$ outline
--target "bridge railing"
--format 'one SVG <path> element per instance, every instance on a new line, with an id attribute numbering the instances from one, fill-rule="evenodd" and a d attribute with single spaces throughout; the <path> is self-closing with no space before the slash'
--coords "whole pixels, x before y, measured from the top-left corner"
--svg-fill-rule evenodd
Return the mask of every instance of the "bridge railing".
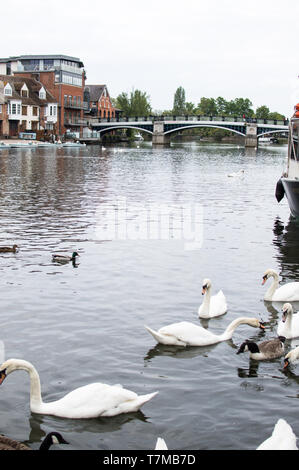
<path id="1" fill-rule="evenodd" d="M 202 121 L 209 122 L 213 121 L 232 122 L 238 122 L 251 123 L 272 125 L 276 125 L 287 126 L 290 122 L 287 120 L 282 120 L 250 118 L 243 117 L 237 116 L 219 116 L 197 115 L 185 115 L 179 116 L 175 115 L 171 115 L 155 116 L 152 115 L 148 116 L 123 117 L 109 118 L 99 118 L 99 123 L 136 122 L 142 122 L 165 121 L 184 121 L 197 122 Z"/>

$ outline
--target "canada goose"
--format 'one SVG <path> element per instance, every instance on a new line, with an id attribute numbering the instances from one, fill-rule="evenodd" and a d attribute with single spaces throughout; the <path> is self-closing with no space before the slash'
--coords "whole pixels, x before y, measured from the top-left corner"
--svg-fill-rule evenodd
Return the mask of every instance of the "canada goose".
<path id="1" fill-rule="evenodd" d="M 18 245 L 14 244 L 12 247 L 6 246 L 4 246 L 0 247 L 0 252 L 3 253 L 9 252 L 16 253 L 18 250 Z"/>
<path id="2" fill-rule="evenodd" d="M 35 413 L 76 419 L 83 418 L 93 418 L 101 416 L 113 416 L 124 413 L 138 411 L 140 407 L 156 395 L 158 392 L 138 396 L 135 392 L 125 389 L 120 385 L 115 385 L 111 386 L 103 383 L 92 383 L 88 385 L 77 388 L 60 399 L 55 401 L 46 403 L 42 401 L 40 380 L 38 372 L 30 362 L 19 359 L 9 359 L 0 366 L 0 386 L 8 374 L 16 370 L 24 370 L 29 373 L 30 381 L 30 410 Z"/>
<path id="3" fill-rule="evenodd" d="M 227 305 L 225 297 L 221 289 L 216 295 L 211 296 L 211 287 L 212 285 L 210 279 L 204 279 L 202 287 L 202 295 L 205 295 L 204 300 L 202 304 L 198 310 L 198 316 L 201 318 L 210 318 L 222 315 L 227 312 Z"/>
<path id="4" fill-rule="evenodd" d="M 280 337 L 270 340 L 264 341 L 258 344 L 252 341 L 247 340 L 242 343 L 237 353 L 238 354 L 249 351 L 250 358 L 257 360 L 263 360 L 272 359 L 280 357 L 284 354 L 285 349 L 284 344 L 286 338 L 282 336 L 278 336 Z"/>
<path id="5" fill-rule="evenodd" d="M 52 257 L 52 261 L 60 262 L 63 263 L 73 261 L 77 260 L 76 259 L 76 257 L 80 256 L 76 251 L 72 253 L 72 256 L 63 255 L 59 254 L 53 254 Z"/>
<path id="6" fill-rule="evenodd" d="M 276 424 L 273 431 L 272 435 L 261 444 L 260 444 L 256 450 L 298 450 L 296 443 L 297 439 L 290 425 L 283 419 L 279 419 Z"/>
<path id="7" fill-rule="evenodd" d="M 156 340 L 159 343 L 167 345 L 188 346 L 206 346 L 231 339 L 234 331 L 240 324 L 247 324 L 253 327 L 265 328 L 263 322 L 255 318 L 241 317 L 234 320 L 230 323 L 222 334 L 218 335 L 214 334 L 202 327 L 192 323 L 183 321 L 183 322 L 174 323 L 161 328 L 157 332 L 146 326 L 145 327 Z"/>
<path id="8" fill-rule="evenodd" d="M 269 269 L 264 272 L 262 284 L 263 286 L 269 278 L 273 277 L 273 281 L 266 293 L 263 300 L 270 301 L 277 301 L 287 302 L 299 300 L 299 282 L 293 282 L 287 283 L 279 287 L 279 277 L 277 272 L 273 269 Z"/>
<path id="9" fill-rule="evenodd" d="M 60 433 L 56 432 L 51 432 L 46 435 L 40 446 L 38 450 L 47 450 L 54 444 L 69 444 L 63 437 Z M 0 435 L 0 450 L 32 450 L 31 448 L 24 444 L 20 442 L 2 435 Z"/>
<path id="10" fill-rule="evenodd" d="M 284 368 L 288 367 L 290 364 L 294 364 L 298 363 L 299 357 L 299 346 L 298 346 L 287 353 L 284 359 Z"/>
<path id="11" fill-rule="evenodd" d="M 282 312 L 283 312 L 281 321 L 278 324 L 277 331 L 278 335 L 284 336 L 288 339 L 299 337 L 299 313 L 294 314 L 292 305 L 289 303 L 285 303 L 282 308 Z"/>

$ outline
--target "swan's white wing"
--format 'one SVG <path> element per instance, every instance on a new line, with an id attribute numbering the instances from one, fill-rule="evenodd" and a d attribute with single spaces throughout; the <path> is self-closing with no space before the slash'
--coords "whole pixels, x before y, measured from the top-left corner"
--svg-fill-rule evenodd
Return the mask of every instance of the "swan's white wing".
<path id="1" fill-rule="evenodd" d="M 218 316 L 223 314 L 226 313 L 227 309 L 227 304 L 225 296 L 222 290 L 220 290 L 217 294 L 211 297 L 210 306 L 210 315 L 213 316 Z"/>
<path id="2" fill-rule="evenodd" d="M 222 290 L 221 290 L 215 295 L 211 296 L 210 301 L 210 303 L 208 309 L 204 310 L 205 303 L 202 303 L 198 310 L 198 313 L 199 317 L 204 318 L 209 318 L 219 316 L 225 314 L 227 311 L 227 304 L 225 296 Z"/>
<path id="3" fill-rule="evenodd" d="M 155 450 L 167 450 L 168 448 L 166 444 L 164 439 L 160 437 L 158 437 L 155 448 Z"/>
<path id="4" fill-rule="evenodd" d="M 112 386 L 101 383 L 93 383 L 85 386 L 80 387 L 69 393 L 59 400 L 51 403 L 44 403 L 43 408 L 43 413 L 72 418 L 90 418 L 100 416 L 107 416 L 107 413 L 120 414 L 115 412 L 119 407 L 125 403 L 132 402 L 139 398 L 136 393 L 118 386 Z"/>
<path id="5" fill-rule="evenodd" d="M 188 345 L 193 346 L 198 346 L 211 344 L 217 341 L 217 336 L 212 333 L 204 328 L 195 324 L 188 322 L 178 322 L 161 328 L 158 332 L 164 335 L 169 335 L 174 336 Z"/>
<path id="6" fill-rule="evenodd" d="M 286 322 L 279 321 L 277 329 L 277 334 L 280 336 L 285 336 L 287 339 L 299 337 L 299 313 L 295 313 L 297 314 L 293 314 L 292 319 L 291 328 L 288 328 Z"/>
<path id="7" fill-rule="evenodd" d="M 272 435 L 261 444 L 256 450 L 298 450 L 296 443 L 296 437 L 292 430 L 291 426 L 283 419 L 279 419 L 276 424 L 273 431 Z"/>
<path id="8" fill-rule="evenodd" d="M 291 302 L 294 301 L 299 301 L 299 282 L 290 282 L 279 287 L 274 293 L 272 297 L 272 301 L 287 301 Z"/>

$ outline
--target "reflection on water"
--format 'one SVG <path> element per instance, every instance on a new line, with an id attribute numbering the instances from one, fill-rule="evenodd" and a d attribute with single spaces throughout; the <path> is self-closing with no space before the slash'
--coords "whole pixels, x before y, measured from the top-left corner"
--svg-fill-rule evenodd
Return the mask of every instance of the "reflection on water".
<path id="1" fill-rule="evenodd" d="M 275 337 L 282 306 L 263 301 L 262 273 L 268 268 L 277 269 L 284 283 L 297 279 L 298 249 L 297 224 L 290 218 L 287 200 L 277 204 L 274 194 L 276 182 L 282 171 L 286 149 L 278 146 L 255 150 L 226 145 L 179 144 L 165 149 L 154 149 L 146 142 L 139 147 L 106 148 L 62 149 L 3 150 L 0 154 L 0 244 L 21 246 L 19 253 L 0 255 L 1 309 L 1 333 L 5 357 L 18 357 L 31 361 L 40 373 L 44 401 L 56 400 L 77 387 L 96 381 L 112 384 L 118 383 L 138 393 L 160 392 L 140 412 L 116 417 L 76 421 L 32 414 L 29 409 L 29 379 L 20 373 L 11 374 L 1 386 L 1 417 L 0 432 L 38 447 L 43 436 L 54 429 L 62 433 L 72 449 L 153 449 L 158 435 L 163 435 L 170 449 L 254 449 L 268 431 L 269 436 L 278 417 L 286 418 L 299 438 L 299 425 L 291 407 L 286 406 L 288 397 L 298 396 L 296 366 L 287 371 L 283 369 L 281 360 L 252 363 L 247 355 L 236 355 L 239 346 L 246 338 L 257 342 Z M 185 250 L 183 239 L 100 239 L 97 232 L 104 209 L 115 207 L 118 198 L 125 198 L 130 206 L 162 203 L 172 207 L 185 203 L 202 205 L 203 242 L 201 249 Z M 261 317 L 266 324 L 265 332 L 243 325 L 235 330 L 232 340 L 201 348 L 180 348 L 157 345 L 145 329 L 145 323 L 157 327 L 183 320 L 198 324 L 220 335 L 232 320 L 240 316 Z M 207 277 L 212 280 L 214 292 L 222 289 L 227 299 L 228 313 L 222 317 L 205 321 L 198 320 L 198 307 L 202 303 L 201 282 Z M 57 265 L 51 261 L 53 252 L 71 253 L 77 250 L 81 256 L 76 264 Z M 243 178 L 228 178 L 226 174 L 245 169 Z"/>
<path id="2" fill-rule="evenodd" d="M 298 237 L 299 227 L 299 220 L 290 216 L 287 223 L 283 223 L 279 217 L 275 218 L 273 229 L 274 238 L 273 239 L 273 245 L 277 248 L 276 259 L 278 260 L 280 268 L 280 273 L 283 282 L 295 280 L 298 280 L 298 271 L 299 249 Z"/>

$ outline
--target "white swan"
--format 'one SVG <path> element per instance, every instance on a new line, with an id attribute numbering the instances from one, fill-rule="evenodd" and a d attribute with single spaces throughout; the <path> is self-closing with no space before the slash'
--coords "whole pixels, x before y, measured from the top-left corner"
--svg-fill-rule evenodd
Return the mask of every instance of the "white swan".
<path id="1" fill-rule="evenodd" d="M 155 448 L 155 450 L 168 450 L 168 448 L 164 439 L 160 437 L 158 437 Z"/>
<path id="2" fill-rule="evenodd" d="M 291 364 L 295 364 L 299 362 L 299 346 L 298 346 L 287 353 L 284 359 L 284 368 L 288 367 Z"/>
<path id="3" fill-rule="evenodd" d="M 114 416 L 123 413 L 127 413 L 137 411 L 145 403 L 155 396 L 158 392 L 138 396 L 135 392 L 125 389 L 120 385 L 115 385 L 111 386 L 103 383 L 94 383 L 84 386 L 78 388 L 69 393 L 59 400 L 47 403 L 42 401 L 41 392 L 40 379 L 37 371 L 33 365 L 27 361 L 19 359 L 9 359 L 0 366 L 0 385 L 7 375 L 16 370 L 24 370 L 29 373 L 30 381 L 30 408 L 32 412 L 36 413 L 76 419 L 83 418 L 93 418 L 101 416 Z"/>
<path id="4" fill-rule="evenodd" d="M 234 177 L 243 176 L 244 172 L 244 169 L 242 169 L 237 172 L 233 172 L 228 174 L 227 176 L 230 177 Z"/>
<path id="5" fill-rule="evenodd" d="M 293 306 L 289 303 L 285 303 L 282 308 L 282 312 L 283 312 L 281 321 L 278 323 L 277 334 L 283 336 L 284 336 L 288 339 L 299 337 L 299 313 L 293 314 Z"/>
<path id="6" fill-rule="evenodd" d="M 284 302 L 297 301 L 299 300 L 299 282 L 293 282 L 287 283 L 279 287 L 279 278 L 278 274 L 275 270 L 269 269 L 264 272 L 262 284 L 263 286 L 267 280 L 271 277 L 274 279 L 272 283 L 264 296 L 264 300 L 269 301 L 280 301 Z"/>
<path id="7" fill-rule="evenodd" d="M 217 294 L 211 296 L 211 283 L 210 279 L 204 279 L 202 287 L 202 295 L 205 295 L 204 300 L 202 304 L 198 310 L 198 316 L 201 318 L 210 318 L 222 315 L 227 312 L 227 305 L 225 297 L 221 289 Z"/>
<path id="8" fill-rule="evenodd" d="M 296 443 L 297 439 L 290 425 L 283 419 L 279 419 L 276 424 L 273 431 L 272 435 L 261 444 L 260 444 L 256 450 L 298 450 Z"/>
<path id="9" fill-rule="evenodd" d="M 263 360 L 274 359 L 280 357 L 284 354 L 285 348 L 284 343 L 286 338 L 283 336 L 278 336 L 280 337 L 270 340 L 264 341 L 258 344 L 252 341 L 247 340 L 242 343 L 237 353 L 238 354 L 248 351 L 250 358 L 257 360 Z"/>
<path id="10" fill-rule="evenodd" d="M 231 322 L 223 333 L 219 335 L 213 333 L 198 325 L 185 321 L 172 324 L 160 328 L 157 332 L 146 326 L 145 327 L 158 343 L 167 345 L 186 346 L 206 346 L 231 339 L 234 331 L 240 324 L 247 324 L 253 327 L 257 327 L 264 328 L 263 322 L 255 318 L 241 317 Z"/>

